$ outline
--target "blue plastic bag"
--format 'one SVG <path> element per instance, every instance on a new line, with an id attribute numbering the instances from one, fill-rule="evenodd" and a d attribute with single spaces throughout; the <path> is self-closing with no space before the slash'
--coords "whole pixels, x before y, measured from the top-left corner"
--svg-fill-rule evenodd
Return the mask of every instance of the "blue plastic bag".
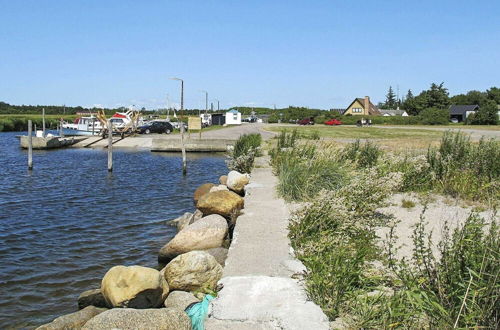
<path id="1" fill-rule="evenodd" d="M 190 318 L 192 326 L 192 330 L 204 330 L 204 321 L 206 316 L 208 312 L 209 303 L 214 297 L 208 294 L 207 294 L 201 302 L 192 305 L 188 307 L 185 311 Z"/>

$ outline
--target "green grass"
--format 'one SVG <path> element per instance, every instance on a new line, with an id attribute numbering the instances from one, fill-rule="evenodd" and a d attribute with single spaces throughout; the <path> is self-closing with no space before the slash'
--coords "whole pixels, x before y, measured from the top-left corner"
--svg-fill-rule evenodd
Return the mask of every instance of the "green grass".
<path id="1" fill-rule="evenodd" d="M 255 158 L 261 154 L 260 147 L 262 142 L 262 138 L 260 134 L 257 133 L 253 134 L 247 134 L 241 135 L 235 143 L 233 150 L 229 154 L 229 159 L 227 163 L 229 169 L 237 171 L 241 173 L 250 173 L 254 166 L 254 162 Z"/>
<path id="2" fill-rule="evenodd" d="M 294 127 L 300 135 L 313 135 L 325 138 L 352 139 L 425 139 L 429 140 L 438 139 L 443 135 L 443 132 L 423 129 L 409 129 L 369 127 L 358 128 L 358 127 L 335 126 L 331 127 L 329 126 L 316 125 L 312 126 L 294 126 Z M 276 132 L 290 130 L 291 127 L 281 126 L 270 126 L 265 129 Z"/>

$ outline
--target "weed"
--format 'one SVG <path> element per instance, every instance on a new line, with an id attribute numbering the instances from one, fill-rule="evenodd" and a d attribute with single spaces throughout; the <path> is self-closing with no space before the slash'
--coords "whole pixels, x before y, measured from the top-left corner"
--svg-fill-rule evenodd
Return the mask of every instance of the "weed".
<path id="1" fill-rule="evenodd" d="M 241 173 L 250 173 L 254 166 L 254 162 L 255 158 L 261 154 L 260 150 L 260 146 L 262 141 L 260 134 L 246 134 L 239 137 L 239 138 L 236 142 L 232 151 L 229 155 L 229 158 L 226 162 L 229 169 L 237 171 Z"/>
<path id="2" fill-rule="evenodd" d="M 405 199 L 403 199 L 401 203 L 401 206 L 404 208 L 411 208 L 415 207 L 415 203 L 413 201 Z"/>

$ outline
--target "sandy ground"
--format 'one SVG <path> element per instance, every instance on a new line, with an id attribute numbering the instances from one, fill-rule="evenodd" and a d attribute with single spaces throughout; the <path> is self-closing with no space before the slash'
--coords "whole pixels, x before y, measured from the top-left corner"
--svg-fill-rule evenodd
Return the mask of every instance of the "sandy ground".
<path id="1" fill-rule="evenodd" d="M 407 193 L 393 195 L 390 200 L 390 206 L 380 209 L 381 212 L 387 215 L 393 215 L 396 221 L 399 221 L 395 228 L 395 235 L 397 236 L 396 245 L 399 249 L 397 252 L 397 258 L 410 257 L 414 246 L 411 238 L 415 224 L 419 222 L 424 206 L 416 194 Z M 458 201 L 445 198 L 441 196 L 432 196 L 433 200 L 427 204 L 427 209 L 423 216 L 426 223 L 425 228 L 427 233 L 431 233 L 434 256 L 439 256 L 437 247 L 439 242 L 443 236 L 443 229 L 446 222 L 452 230 L 463 223 L 471 213 L 473 208 L 464 206 Z M 388 228 L 381 228 L 376 231 L 377 235 L 381 238 L 380 244 L 382 247 L 387 240 Z M 500 221 L 498 215 L 495 216 L 491 211 L 482 211 L 480 215 L 489 221 L 493 220 Z M 405 208 L 401 207 L 403 199 L 409 200 L 415 202 L 415 207 L 411 208 Z"/>

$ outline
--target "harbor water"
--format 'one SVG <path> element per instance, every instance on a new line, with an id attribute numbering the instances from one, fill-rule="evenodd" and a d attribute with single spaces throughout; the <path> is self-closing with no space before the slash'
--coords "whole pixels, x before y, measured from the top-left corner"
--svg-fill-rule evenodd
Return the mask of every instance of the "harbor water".
<path id="1" fill-rule="evenodd" d="M 192 193 L 198 185 L 207 182 L 217 182 L 219 176 L 227 172 L 224 155 L 211 154 L 188 154 L 188 175 L 183 177 L 180 154 L 154 153 L 143 150 L 126 150 L 114 149 L 114 166 L 112 174 L 107 172 L 107 150 L 79 149 L 73 148 L 33 152 L 34 171 L 27 170 L 27 152 L 19 148 L 18 133 L 0 133 L 0 298 L 0 329 L 16 328 L 32 328 L 50 321 L 60 315 L 77 311 L 77 297 L 83 291 L 99 287 L 102 277 L 109 268 L 116 265 L 139 265 L 157 268 L 157 251 L 175 235 L 175 229 L 165 222 L 193 209 Z"/>

